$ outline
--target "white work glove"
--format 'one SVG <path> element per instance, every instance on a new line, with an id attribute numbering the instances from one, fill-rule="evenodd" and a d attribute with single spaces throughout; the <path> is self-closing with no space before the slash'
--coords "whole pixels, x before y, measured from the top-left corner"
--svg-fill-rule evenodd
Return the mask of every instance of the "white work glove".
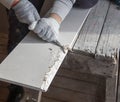
<path id="1" fill-rule="evenodd" d="M 37 11 L 33 4 L 27 0 L 20 0 L 19 3 L 14 6 L 13 9 L 14 10 L 17 17 L 20 22 L 25 23 L 29 25 L 36 21 L 40 20 L 40 16 Z"/>
<path id="2" fill-rule="evenodd" d="M 29 30 L 31 30 L 35 33 L 41 38 L 46 41 L 51 42 L 58 40 L 59 30 L 60 25 L 54 18 L 50 17 L 48 18 L 42 18 L 37 22 L 35 27 L 30 27 L 29 25 Z"/>

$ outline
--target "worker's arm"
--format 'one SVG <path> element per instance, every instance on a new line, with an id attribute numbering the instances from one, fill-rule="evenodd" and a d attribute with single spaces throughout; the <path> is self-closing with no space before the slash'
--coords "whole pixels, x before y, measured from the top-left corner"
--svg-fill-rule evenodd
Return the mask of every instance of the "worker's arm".
<path id="1" fill-rule="evenodd" d="M 0 0 L 0 4 L 1 2 L 5 7 L 9 9 L 12 8 L 14 10 L 17 17 L 20 22 L 25 23 L 29 25 L 30 25 L 34 22 L 40 20 L 40 16 L 37 11 L 33 4 L 27 0 Z"/>
<path id="2" fill-rule="evenodd" d="M 50 17 L 51 15 L 53 18 L 56 17 L 53 15 L 56 15 L 61 18 L 61 20 L 62 22 L 71 9 L 76 0 L 55 0 L 53 7 L 51 9 L 50 15 L 51 13 Z M 53 17 L 53 16 L 54 16 L 54 17 Z"/>
<path id="3" fill-rule="evenodd" d="M 49 12 L 49 14 L 48 18 L 44 18 L 40 19 L 35 27 L 29 27 L 33 29 L 29 29 L 32 30 L 40 37 L 44 40 L 48 41 L 49 42 L 55 41 L 58 40 L 59 30 L 61 22 L 62 22 L 71 9 L 76 0 L 57 0 L 55 1 L 53 6 Z"/>
<path id="4" fill-rule="evenodd" d="M 13 4 L 16 0 L 0 0 L 0 3 L 4 5 L 6 8 L 10 9 Z"/>
<path id="5" fill-rule="evenodd" d="M 19 3 L 20 0 L 14 0 L 11 6 L 11 8 L 15 6 Z"/>
<path id="6" fill-rule="evenodd" d="M 36 21 L 40 20 L 40 16 L 37 11 L 33 4 L 30 2 L 28 1 L 30 0 L 21 0 L 16 4 L 14 6 L 14 3 L 12 9 L 14 10 L 17 17 L 20 22 L 25 23 L 29 25 Z"/>

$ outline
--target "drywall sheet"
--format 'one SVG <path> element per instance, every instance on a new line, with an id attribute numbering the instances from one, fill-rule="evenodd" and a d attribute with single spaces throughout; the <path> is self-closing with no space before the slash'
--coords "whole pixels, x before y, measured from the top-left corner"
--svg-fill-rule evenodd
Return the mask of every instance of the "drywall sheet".
<path id="1" fill-rule="evenodd" d="M 20 43 L 8 56 L 1 64 L 0 67 L 0 80 L 6 81 L 12 83 L 26 87 L 38 90 L 47 91 L 48 88 L 54 77 L 65 57 L 67 53 L 63 53 L 61 49 L 57 46 L 53 44 L 48 43 L 43 41 L 34 34 L 35 33 L 30 32 Z M 84 10 L 73 8 L 62 24 L 60 30 L 59 39 L 62 44 L 70 47 L 71 49 L 83 24 L 90 11 L 91 10 Z"/>

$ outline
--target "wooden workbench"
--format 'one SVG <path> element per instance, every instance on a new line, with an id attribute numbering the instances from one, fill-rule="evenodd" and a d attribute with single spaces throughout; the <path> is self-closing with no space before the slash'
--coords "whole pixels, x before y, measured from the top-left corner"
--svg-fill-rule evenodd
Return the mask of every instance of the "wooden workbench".
<path id="1" fill-rule="evenodd" d="M 118 10 L 116 5 L 111 2 L 107 0 L 100 0 L 98 4 L 92 9 L 83 26 L 75 43 L 73 48 L 73 52 L 69 52 L 64 61 L 62 66 L 61 67 L 61 71 L 59 71 L 57 77 L 60 75 L 62 76 L 61 79 L 62 81 L 62 77 L 68 77 L 74 79 L 77 75 L 77 79 L 82 79 L 79 77 L 84 77 L 84 75 L 80 76 L 82 72 L 82 74 L 95 75 L 95 77 L 100 76 L 104 78 L 100 81 L 102 85 L 104 83 L 102 80 L 105 80 L 105 86 L 105 91 L 101 98 L 105 100 L 93 100 L 86 95 L 87 96 L 84 96 L 86 100 L 82 100 L 82 102 L 119 102 L 120 100 L 120 81 L 118 77 L 119 77 L 119 62 L 120 34 L 120 11 Z M 54 83 L 63 83 L 59 81 L 56 81 L 57 78 L 55 78 L 55 82 L 53 80 L 53 86 L 55 85 L 54 84 L 58 87 L 65 89 L 65 88 L 69 89 L 68 86 L 62 85 L 57 85 Z M 55 89 L 53 87 L 48 93 L 48 95 L 42 95 L 45 96 L 51 96 L 49 97 L 54 98 L 56 97 L 49 95 L 54 93 L 51 91 Z M 94 93 L 93 90 L 85 88 L 87 89 L 83 92 L 89 92 Z M 76 101 L 74 102 L 80 101 L 79 98 L 73 101 Z M 92 82 L 91 81 L 91 80 L 88 76 L 88 81 Z M 59 100 L 60 100 L 58 96 L 54 94 Z M 70 82 L 65 82 L 67 83 L 70 85 Z M 89 83 L 87 86 L 91 87 Z M 75 86 L 71 88 L 72 89 L 76 88 L 75 87 Z M 72 80 L 71 84 L 75 84 L 75 82 L 72 83 Z M 79 91 L 79 88 L 76 90 Z M 80 91 L 83 91 L 81 88 Z M 76 74 L 72 74 L 76 72 Z M 65 75 L 68 74 L 70 75 Z M 104 97 L 105 94 L 105 99 Z"/>
<path id="2" fill-rule="evenodd" d="M 109 1 L 105 0 L 100 0 L 98 4 L 96 6 L 90 13 L 80 32 L 79 37 L 78 37 L 73 49 L 74 51 L 74 53 L 69 53 L 68 57 L 66 60 L 69 64 L 68 63 L 67 68 L 72 68 L 71 70 L 75 70 L 83 73 L 90 73 L 94 75 L 98 75 L 103 76 L 106 78 L 106 87 L 105 102 L 116 102 L 117 89 L 118 75 L 118 67 L 119 51 L 118 53 L 120 46 L 120 12 L 117 8 L 117 6 Z M 75 68 L 74 69 L 72 65 L 76 65 Z"/>
<path id="3" fill-rule="evenodd" d="M 74 50 L 79 51 L 81 51 L 85 53 L 93 56 L 92 58 L 84 57 L 86 59 L 83 61 L 87 61 L 85 67 L 88 65 L 87 69 L 89 73 L 105 76 L 106 78 L 106 102 L 115 102 L 116 100 L 117 89 L 118 73 L 118 58 L 119 60 L 118 50 L 120 47 L 120 13 L 118 9 L 116 7 L 116 5 L 115 5 L 110 2 L 103 0 L 101 0 L 101 3 L 99 3 L 99 7 L 98 5 L 95 10 L 92 11 L 88 18 L 88 19 L 82 29 L 79 37 L 74 47 Z"/>
<path id="4" fill-rule="evenodd" d="M 77 97 L 81 97 L 82 102 L 104 102 L 103 100 L 104 96 L 100 97 L 103 98 L 103 99 L 99 100 L 92 99 L 96 97 L 92 97 L 90 96 L 95 95 L 95 89 L 93 89 L 99 86 L 89 86 L 90 84 L 87 86 L 85 90 L 82 90 L 82 88 L 78 89 L 79 87 L 72 85 L 69 84 L 71 84 L 76 83 L 80 86 L 82 87 L 87 85 L 83 82 L 72 81 L 74 79 L 79 80 L 88 80 L 88 82 L 92 83 L 96 83 L 102 86 L 105 80 L 105 102 L 115 102 L 117 101 L 116 97 L 118 97 L 118 101 L 117 102 L 119 102 L 119 94 L 117 96 L 118 80 L 118 61 L 119 57 L 118 55 L 118 51 L 120 40 L 120 19 L 119 21 L 120 14 L 119 10 L 116 9 L 116 5 L 112 4 L 110 1 L 104 0 L 100 0 L 99 2 L 91 11 L 87 18 L 81 30 L 79 28 L 79 35 L 76 41 L 74 38 L 73 42 L 76 42 L 69 45 L 73 48 L 73 52 L 68 52 L 68 53 L 62 65 L 55 78 L 55 82 L 54 80 L 52 84 L 52 87 L 49 88 L 48 93 L 43 94 L 43 97 L 42 102 L 53 102 L 70 101 L 69 99 L 70 97 L 66 95 L 67 96 L 57 96 L 58 93 L 62 93 L 63 92 L 72 96 L 74 96 L 74 95 L 76 91 L 77 95 L 75 100 L 70 100 L 73 102 L 79 102 L 79 98 Z M 33 101 L 37 99 L 40 100 L 40 98 L 38 99 L 38 96 L 41 96 L 41 92 L 32 89 L 42 89 L 44 90 L 42 91 L 47 91 L 47 89 L 40 88 L 42 87 L 38 85 L 36 86 L 38 87 L 32 87 L 37 85 L 30 84 L 33 86 L 29 84 L 23 83 L 22 84 L 23 80 L 19 83 L 20 82 L 12 82 L 17 80 L 18 79 L 14 79 L 14 78 L 10 80 L 9 77 L 13 78 L 12 77 L 8 75 L 8 82 L 11 82 L 31 88 L 31 89 L 25 89 L 26 95 L 23 100 L 25 100 L 31 98 L 32 100 Z M 31 46 L 31 38 L 37 38 L 30 34 L 27 40 L 25 38 L 23 41 L 17 48 L 21 48 L 19 47 L 27 44 Z M 55 55 L 57 53 L 56 48 L 58 52 L 59 50 L 58 48 L 51 45 L 48 46 L 52 47 L 55 51 Z M 39 43 L 38 38 L 37 40 L 33 40 L 33 45 L 37 45 Z M 65 89 L 70 88 L 75 91 L 65 91 Z M 86 90 L 87 95 L 84 95 L 79 93 L 77 93 L 77 92 L 81 91 L 81 93 L 85 93 Z M 62 63 L 63 59 L 62 57 L 62 60 L 59 60 L 59 64 L 57 67 Z M 60 79 L 63 77 L 64 81 L 62 83 Z M 52 80 L 46 86 L 48 88 Z M 12 54 L 16 54 L 15 49 Z M 2 71 L 5 75 L 4 69 L 3 68 Z M 5 68 L 6 64 L 2 64 Z M 56 55 L 52 57 L 55 59 Z M 73 24 L 73 30 L 75 26 Z M 8 60 L 11 57 L 8 57 L 7 62 Z M 87 15 L 87 11 L 85 11 L 86 13 L 85 14 Z M 99 88 L 103 91 L 100 86 Z M 98 77 L 102 78 L 100 79 L 100 81 Z M 71 81 L 67 79 L 72 79 Z M 83 97 L 87 97 L 83 99 L 82 100 Z M 71 30 L 69 33 L 72 32 Z M 63 54 L 60 55 L 64 56 Z M 87 77 L 83 76 L 86 75 Z M 60 98 L 65 97 L 62 99 Z M 6 81 L 5 78 L 4 81 Z M 57 97 L 57 99 L 54 98 Z M 90 87 L 91 89 L 88 88 Z"/>

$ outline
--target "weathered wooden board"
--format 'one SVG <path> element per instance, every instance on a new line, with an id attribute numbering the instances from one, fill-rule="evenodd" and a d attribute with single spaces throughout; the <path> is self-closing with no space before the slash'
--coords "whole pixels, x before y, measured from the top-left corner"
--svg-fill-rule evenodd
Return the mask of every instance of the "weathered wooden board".
<path id="1" fill-rule="evenodd" d="M 0 101 L 4 102 L 7 101 L 7 97 L 9 93 L 8 89 L 6 88 L 0 87 Z"/>
<path id="2" fill-rule="evenodd" d="M 119 75 L 118 77 L 119 69 L 119 63 L 120 65 L 119 60 L 119 50 L 117 50 L 116 55 L 116 66 L 115 66 L 117 70 L 116 71 L 116 76 L 115 76 L 111 78 L 107 78 L 106 81 L 106 89 L 105 98 L 105 102 L 116 102 L 117 100 L 117 92 L 119 91 L 118 88 L 119 81 L 118 83 L 119 79 Z"/>
<path id="3" fill-rule="evenodd" d="M 0 18 L 3 18 L 1 19 L 0 20 L 0 33 L 8 34 L 8 20 L 6 12 L 6 8 L 4 8 L 0 3 Z"/>
<path id="4" fill-rule="evenodd" d="M 0 19 L 1 17 L 0 22 L 0 64 L 5 57 L 6 57 L 7 53 L 7 48 L 8 34 L 8 20 L 6 12 L 6 8 L 4 8 L 0 3 Z"/>
<path id="5" fill-rule="evenodd" d="M 52 86 L 54 86 L 66 89 L 70 89 L 70 90 L 82 93 L 92 95 L 93 95 L 95 96 L 97 93 L 96 94 L 97 90 L 98 85 L 92 84 L 88 82 L 86 82 L 82 81 L 84 82 L 80 81 L 71 79 L 63 77 L 60 77 L 56 76 L 53 81 L 52 84 Z"/>
<path id="6" fill-rule="evenodd" d="M 118 67 L 118 81 L 117 94 L 117 98 L 116 102 L 120 102 L 120 50 L 119 48 L 118 57 L 118 64 L 119 62 Z"/>
<path id="7" fill-rule="evenodd" d="M 43 96 L 41 102 L 61 102 L 61 101 L 50 98 L 44 97 Z"/>
<path id="8" fill-rule="evenodd" d="M 42 92 L 37 91 L 32 89 L 24 88 L 24 96 L 21 100 L 20 102 L 42 102 L 40 101 L 41 99 Z"/>
<path id="9" fill-rule="evenodd" d="M 0 64 L 7 55 L 7 45 L 8 39 L 8 35 L 3 33 L 0 33 Z"/>
<path id="10" fill-rule="evenodd" d="M 79 101 L 84 102 L 100 102 L 95 100 L 97 100 L 96 97 L 88 94 L 85 94 L 74 91 L 64 89 L 56 87 L 50 87 L 48 91 L 46 92 L 48 93 L 43 93 L 43 96 L 50 97 L 48 98 L 53 98 L 59 100 L 63 102 L 81 102 Z"/>
<path id="11" fill-rule="evenodd" d="M 76 72 L 84 73 L 88 74 L 87 73 L 89 74 L 98 75 L 105 77 L 112 77 L 117 75 L 117 68 L 115 63 L 108 60 L 96 59 L 94 57 L 78 53 L 73 52 L 75 53 L 73 53 L 72 52 L 68 53 L 68 54 L 64 61 L 66 63 L 63 63 L 62 67 L 66 68 L 66 69 Z"/>
<path id="12" fill-rule="evenodd" d="M 81 30 L 79 37 L 78 37 L 74 47 L 74 50 L 80 52 L 91 54 L 95 54 L 95 50 L 100 36 L 102 28 L 104 24 L 105 19 L 107 12 L 108 11 L 110 2 L 106 0 L 99 0 L 98 4 L 93 8 L 93 11 L 92 9 L 88 17 Z"/>
<path id="13" fill-rule="evenodd" d="M 101 56 L 110 58 L 114 59 L 116 56 L 116 52 L 117 54 L 116 49 L 119 48 L 120 48 L 120 13 L 118 9 L 117 10 L 116 5 L 111 3 L 106 19 L 106 21 L 103 28 L 100 39 L 99 40 L 98 45 L 96 51 L 96 55 L 97 57 Z"/>
<path id="14" fill-rule="evenodd" d="M 106 91 L 105 98 L 105 102 L 116 102 L 117 86 L 117 78 L 115 77 L 111 78 L 107 78 L 106 81 Z"/>
<path id="15" fill-rule="evenodd" d="M 0 67 L 0 80 L 1 80 L 16 84 L 31 88 L 44 91 L 48 91 L 47 90 L 51 82 L 60 66 L 63 60 L 67 53 L 67 50 L 65 54 L 64 54 L 58 46 L 48 43 L 45 42 L 38 38 L 35 34 L 31 33 L 29 33 L 25 38 L 8 56 L 1 64 Z M 81 28 L 85 20 L 88 15 L 90 10 L 83 10 L 74 8 L 69 14 L 64 21 L 61 26 L 60 31 L 59 39 L 62 44 L 67 45 L 70 47 L 72 47 Z"/>
<path id="16" fill-rule="evenodd" d="M 0 81 L 0 86 L 1 88 L 5 88 L 9 86 L 9 83 L 7 83 Z"/>
<path id="17" fill-rule="evenodd" d="M 72 98 L 70 97 L 66 99 L 61 100 L 60 98 L 55 98 L 59 96 L 59 97 L 66 96 L 66 92 L 65 94 L 64 92 L 58 93 L 58 90 L 65 90 L 65 92 L 68 91 L 68 94 L 74 92 L 72 93 L 76 93 L 75 96 L 78 92 L 81 96 L 87 97 L 86 96 L 90 95 L 91 97 L 91 99 L 87 101 L 86 99 L 86 102 L 90 102 L 90 101 L 93 97 L 95 100 L 95 102 L 104 102 L 105 98 L 105 83 L 104 79 L 99 76 L 98 75 L 96 79 L 96 75 L 94 79 L 93 76 L 94 75 L 91 75 L 80 73 L 76 71 L 76 72 L 69 69 L 69 70 L 66 69 L 61 67 L 57 73 L 57 74 L 52 82 L 52 83 L 49 89 L 48 88 L 49 92 L 43 93 L 43 96 L 47 96 L 43 98 L 45 99 L 49 97 L 49 99 L 56 100 L 62 102 L 64 101 L 62 100 L 69 100 Z M 54 96 L 54 95 L 51 96 L 52 92 L 53 94 L 53 89 L 51 89 L 51 87 L 56 89 L 54 89 L 54 90 L 57 95 Z M 76 102 L 76 99 L 73 99 L 72 102 Z M 78 99 L 81 100 L 81 97 Z M 93 79 L 93 80 L 92 82 L 92 77 Z M 71 102 L 71 101 L 67 101 L 70 102 Z M 71 69 L 73 69 L 72 67 Z"/>
<path id="18" fill-rule="evenodd" d="M 56 76 L 69 78 L 75 80 L 86 82 L 90 83 L 91 84 L 99 85 L 104 87 L 105 83 L 105 78 L 97 75 L 90 74 L 86 73 L 88 74 L 84 73 L 80 73 L 80 72 L 76 70 L 77 71 L 72 70 L 72 67 L 71 69 L 69 68 L 70 69 L 66 68 L 60 68 L 59 71 L 58 71 Z"/>

